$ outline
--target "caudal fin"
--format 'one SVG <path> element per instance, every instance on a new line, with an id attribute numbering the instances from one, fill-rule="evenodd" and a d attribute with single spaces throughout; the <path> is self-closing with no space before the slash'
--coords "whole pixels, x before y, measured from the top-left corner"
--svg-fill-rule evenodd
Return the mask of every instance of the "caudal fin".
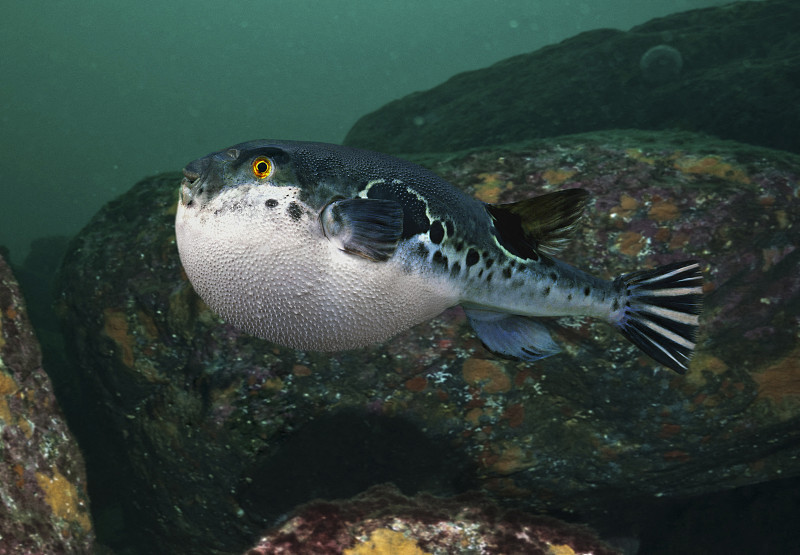
<path id="1" fill-rule="evenodd" d="M 615 280 L 615 286 L 625 294 L 626 302 L 623 309 L 614 320 L 623 335 L 656 361 L 682 374 L 687 370 L 690 357 L 695 347 L 695 341 L 702 304 L 702 279 L 699 263 L 695 261 L 684 261 L 666 265 L 652 270 L 639 271 L 623 275 Z"/>

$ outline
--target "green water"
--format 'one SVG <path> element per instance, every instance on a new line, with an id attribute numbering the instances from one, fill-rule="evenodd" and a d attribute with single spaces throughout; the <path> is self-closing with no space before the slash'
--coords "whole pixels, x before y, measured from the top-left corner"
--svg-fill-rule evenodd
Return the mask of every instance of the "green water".
<path id="1" fill-rule="evenodd" d="M 356 119 L 392 100 L 431 87 L 460 72 L 480 68 L 512 55 L 531 51 L 590 29 L 605 27 L 624 29 L 664 14 L 725 3 L 712 0 L 564 0 L 316 1 L 169 2 L 92 0 L 76 1 L 13 0 L 4 4 L 0 30 L 0 245 L 10 247 L 13 261 L 22 262 L 32 238 L 76 233 L 103 204 L 146 175 L 181 168 L 187 161 L 227 145 L 256 138 L 281 138 L 340 142 Z"/>

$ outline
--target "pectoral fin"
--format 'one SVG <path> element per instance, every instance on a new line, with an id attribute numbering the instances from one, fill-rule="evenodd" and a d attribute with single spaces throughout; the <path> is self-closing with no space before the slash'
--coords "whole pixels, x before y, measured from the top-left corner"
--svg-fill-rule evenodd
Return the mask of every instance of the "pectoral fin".
<path id="1" fill-rule="evenodd" d="M 474 331 L 487 349 L 496 354 L 503 357 L 520 359 L 531 362 L 556 354 L 561 351 L 560 347 L 554 342 L 545 326 L 532 318 L 490 311 L 474 308 L 465 308 L 466 314 Z"/>
<path id="2" fill-rule="evenodd" d="M 328 204 L 319 216 L 325 236 L 337 245 L 342 251 L 376 261 L 384 261 L 391 257 L 395 250 L 403 229 L 403 211 L 399 203 L 391 200 L 354 198 L 341 200 Z"/>

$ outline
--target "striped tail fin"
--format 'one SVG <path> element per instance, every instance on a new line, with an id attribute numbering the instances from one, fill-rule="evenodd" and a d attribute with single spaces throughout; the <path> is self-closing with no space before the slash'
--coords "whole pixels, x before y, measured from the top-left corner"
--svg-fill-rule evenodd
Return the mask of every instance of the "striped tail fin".
<path id="1" fill-rule="evenodd" d="M 695 347 L 695 341 L 702 304 L 702 279 L 699 263 L 695 261 L 684 261 L 666 265 L 652 270 L 639 271 L 623 275 L 615 280 L 615 287 L 623 293 L 626 302 L 623 310 L 614 315 L 614 323 L 627 338 L 654 360 L 682 374 L 687 370 L 690 357 Z"/>

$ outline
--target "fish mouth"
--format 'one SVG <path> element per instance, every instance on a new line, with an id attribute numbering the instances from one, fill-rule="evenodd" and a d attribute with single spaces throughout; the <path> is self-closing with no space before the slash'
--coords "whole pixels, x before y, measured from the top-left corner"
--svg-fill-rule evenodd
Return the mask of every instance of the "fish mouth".
<path id="1" fill-rule="evenodd" d="M 192 185 L 194 180 L 190 180 L 188 177 L 184 177 L 181 183 L 180 192 L 180 200 L 181 204 L 187 207 L 191 206 L 193 202 L 192 191 L 191 193 Z"/>
<path id="2" fill-rule="evenodd" d="M 184 176 L 181 183 L 180 200 L 184 206 L 189 207 L 196 201 L 203 203 L 208 194 L 212 195 L 224 187 L 224 165 L 239 158 L 241 151 L 234 147 L 232 147 L 194 160 L 186 165 L 182 171 Z"/>
<path id="3" fill-rule="evenodd" d="M 199 186 L 199 182 L 204 178 L 204 174 L 208 173 L 210 162 L 206 156 L 195 160 L 186 165 L 182 171 L 184 177 L 181 182 L 180 199 L 182 204 L 187 207 L 192 205 L 197 195 L 203 192 L 203 187 Z"/>

